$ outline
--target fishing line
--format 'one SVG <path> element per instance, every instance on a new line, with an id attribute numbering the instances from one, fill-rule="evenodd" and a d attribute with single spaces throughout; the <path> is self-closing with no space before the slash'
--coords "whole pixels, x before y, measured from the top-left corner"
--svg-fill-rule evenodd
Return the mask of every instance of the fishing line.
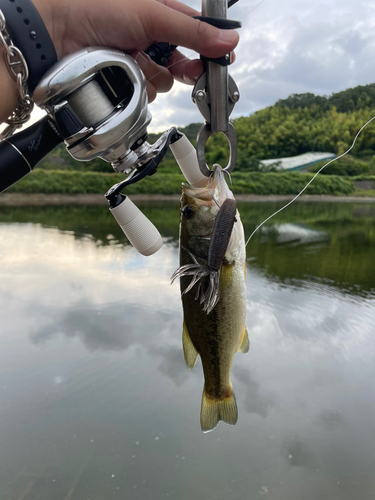
<path id="1" fill-rule="evenodd" d="M 331 160 L 319 169 L 311 179 L 299 193 L 290 201 L 284 206 L 271 215 L 259 225 L 255 229 L 246 242 L 246 247 L 250 240 L 260 227 L 262 227 L 266 222 L 286 208 L 299 198 L 299 197 L 307 188 L 314 180 L 321 171 L 327 166 L 337 160 L 343 157 L 350 152 L 353 148 L 355 144 L 358 137 L 365 127 L 375 119 L 375 116 L 374 116 L 364 124 L 355 137 L 353 142 L 350 148 L 345 152 L 339 156 Z"/>
<path id="2" fill-rule="evenodd" d="M 252 12 L 266 0 L 261 0 L 259 3 L 248 12 L 239 19 L 241 20 Z"/>
<path id="3" fill-rule="evenodd" d="M 219 209 L 221 208 L 221 207 L 215 198 L 214 193 L 210 186 L 213 176 L 213 170 L 209 177 L 207 187 L 209 189 L 211 189 L 212 195 L 212 199 Z"/>

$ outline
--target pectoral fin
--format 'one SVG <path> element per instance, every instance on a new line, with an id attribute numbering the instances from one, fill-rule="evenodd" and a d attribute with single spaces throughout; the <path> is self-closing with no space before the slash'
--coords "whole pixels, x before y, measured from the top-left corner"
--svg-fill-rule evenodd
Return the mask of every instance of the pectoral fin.
<path id="1" fill-rule="evenodd" d="M 198 355 L 198 353 L 193 344 L 190 338 L 185 322 L 183 324 L 183 348 L 185 360 L 187 366 L 189 370 L 193 369 L 196 363 Z"/>
<path id="2" fill-rule="evenodd" d="M 238 352 L 242 352 L 242 353 L 246 354 L 249 352 L 250 344 L 247 330 L 245 325 L 242 337 L 238 350 Z"/>

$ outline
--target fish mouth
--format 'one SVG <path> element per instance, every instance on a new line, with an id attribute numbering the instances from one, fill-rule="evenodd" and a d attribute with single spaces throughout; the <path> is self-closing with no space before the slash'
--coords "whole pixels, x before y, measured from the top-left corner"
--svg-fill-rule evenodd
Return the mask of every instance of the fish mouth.
<path id="1" fill-rule="evenodd" d="M 212 173 L 208 180 L 207 186 L 202 188 L 195 188 L 185 183 L 182 184 L 182 191 L 187 203 L 194 201 L 199 205 L 209 202 L 217 202 L 220 206 L 226 198 L 234 198 L 234 197 L 227 184 L 224 177 L 224 172 L 220 165 L 214 163 Z"/>

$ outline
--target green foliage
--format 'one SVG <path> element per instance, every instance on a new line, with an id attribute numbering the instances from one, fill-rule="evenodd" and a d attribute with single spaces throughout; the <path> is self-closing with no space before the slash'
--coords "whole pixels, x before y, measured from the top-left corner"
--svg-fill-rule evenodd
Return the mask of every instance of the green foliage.
<path id="1" fill-rule="evenodd" d="M 285 173 L 259 173 L 253 172 L 248 174 L 238 173 L 232 175 L 233 184 L 232 189 L 235 194 L 246 194 L 248 193 L 261 195 L 276 194 L 284 195 L 291 194 L 298 194 L 308 182 L 311 178 L 313 174 L 302 174 L 297 172 Z M 352 182 L 341 177 L 335 176 L 318 177 L 318 176 L 305 192 L 307 194 L 332 195 L 346 195 L 354 192 L 354 186 Z"/>
<path id="2" fill-rule="evenodd" d="M 280 172 L 281 161 L 276 161 L 269 165 L 263 165 L 261 161 L 257 157 L 250 156 L 242 151 L 238 151 L 236 165 L 236 170 L 248 172 Z"/>
<path id="3" fill-rule="evenodd" d="M 330 175 L 353 176 L 357 176 L 363 174 L 369 174 L 370 170 L 370 163 L 359 160 L 350 155 L 347 155 L 342 158 L 337 160 L 330 164 L 322 170 L 321 175 Z M 325 160 L 314 165 L 310 168 L 310 172 L 316 172 L 322 168 L 327 162 Z"/>
<path id="4" fill-rule="evenodd" d="M 96 172 L 36 170 L 8 190 L 12 192 L 37 193 L 60 193 L 64 194 L 93 193 L 103 194 L 114 184 L 124 179 L 122 174 L 109 174 Z M 270 194 L 298 194 L 311 178 L 313 174 L 287 173 L 233 172 L 232 177 L 232 189 L 235 194 L 248 193 L 265 195 Z M 145 179 L 124 189 L 124 194 L 161 194 L 168 195 L 181 193 L 181 184 L 184 180 L 182 173 L 159 173 L 154 176 Z M 338 176 L 318 176 L 305 193 L 312 194 L 344 195 L 354 192 L 354 185 L 352 181 Z"/>
<path id="5" fill-rule="evenodd" d="M 123 174 L 110 174 L 98 172 L 66 171 L 52 170 L 53 171 L 40 170 L 36 170 L 29 175 L 25 177 L 19 182 L 12 186 L 8 191 L 13 192 L 36 193 L 44 193 L 51 194 L 55 193 L 70 194 L 86 193 L 91 194 L 100 193 L 104 194 L 112 185 L 124 180 Z M 182 174 L 172 174 L 158 175 L 155 177 L 148 177 L 137 183 L 127 187 L 124 192 L 128 194 L 146 194 L 150 193 L 167 194 L 181 193 L 181 183 L 184 179 Z"/>
<path id="6" fill-rule="evenodd" d="M 364 123 L 375 115 L 375 84 L 350 89 L 327 97 L 310 94 L 296 94 L 250 116 L 238 118 L 233 122 L 236 129 L 238 138 L 239 168 L 247 170 L 246 158 L 266 159 L 293 156 L 313 151 L 323 151 L 341 154 L 350 147 L 355 136 Z M 368 158 L 375 154 L 375 124 L 371 123 L 358 138 L 353 152 L 356 156 L 363 155 Z M 207 144 L 207 154 L 210 161 L 215 153 L 212 149 L 221 150 L 225 145 L 226 139 L 218 135 L 215 144 Z"/>
<path id="7" fill-rule="evenodd" d="M 351 146 L 353 139 L 364 123 L 374 115 L 374 108 L 368 108 L 354 111 L 350 113 L 338 113 L 334 107 L 326 111 L 316 108 L 312 110 L 305 108 L 291 109 L 274 106 L 260 111 L 249 117 L 243 117 L 236 119 L 234 123 L 237 133 L 239 151 L 244 155 L 260 159 L 279 158 L 297 155 L 312 151 L 332 152 L 336 154 L 341 154 Z M 353 151 L 354 155 L 363 150 L 375 151 L 375 126 L 372 122 L 359 137 Z"/>
<path id="8" fill-rule="evenodd" d="M 249 173 L 278 171 L 277 163 L 264 168 L 259 160 L 294 156 L 313 151 L 331 152 L 340 155 L 350 147 L 355 136 L 359 130 L 375 113 L 375 83 L 340 92 L 329 97 L 310 94 L 294 94 L 272 106 L 246 117 L 242 117 L 233 121 L 237 132 L 238 144 L 236 171 Z M 332 164 L 323 171 L 324 175 L 339 175 L 352 176 L 375 173 L 375 120 L 360 135 L 352 152 L 353 157 L 347 157 Z M 110 164 L 98 159 L 88 162 L 78 162 L 72 159 L 63 146 L 59 146 L 38 167 L 45 171 L 67 171 L 107 173 L 112 177 L 107 179 L 108 185 L 115 184 L 117 178 Z M 205 153 L 208 164 L 218 163 L 223 166 L 227 164 L 229 153 L 227 139 L 221 134 L 213 134 L 207 142 Z M 179 176 L 179 170 L 169 150 L 159 167 L 159 172 Z M 180 130 L 186 134 L 193 144 L 201 124 L 193 123 Z M 76 186 L 81 181 L 77 177 L 72 185 L 65 188 L 70 192 L 91 192 L 89 186 Z M 153 193 L 156 183 L 146 180 L 132 189 L 144 192 L 144 186 L 149 186 Z M 178 189 L 170 184 L 164 185 L 160 182 L 159 192 Z M 149 142 L 154 143 L 161 134 L 149 134 Z M 56 192 L 57 187 L 46 186 L 44 192 Z M 101 192 L 100 188 L 91 188 L 96 192 Z M 28 184 L 28 189 L 38 189 Z M 92 177 L 90 181 L 96 183 L 96 178 Z M 323 164 L 313 167 L 315 171 Z"/>
<path id="9" fill-rule="evenodd" d="M 250 156 L 245 152 L 241 150 L 239 150 L 237 156 L 236 169 L 243 171 L 249 172 L 256 171 L 260 171 L 261 167 L 261 161 L 257 158 Z"/>
<path id="10" fill-rule="evenodd" d="M 350 88 L 340 92 L 334 93 L 330 96 L 316 96 L 311 93 L 297 94 L 293 94 L 286 99 L 281 99 L 277 101 L 276 106 L 290 109 L 305 108 L 311 108 L 315 106 L 319 107 L 324 110 L 328 110 L 332 107 L 335 107 L 338 112 L 345 113 L 360 109 L 364 109 L 367 107 L 375 107 L 375 84 L 370 84 L 365 86 L 358 86 L 354 88 Z"/>
<path id="11" fill-rule="evenodd" d="M 326 107 L 328 99 L 326 96 L 316 96 L 312 93 L 305 93 L 303 94 L 293 94 L 289 96 L 289 97 L 285 99 L 281 99 L 276 102 L 275 106 L 289 108 L 287 109 L 309 108 L 313 105 L 317 105 L 321 107 Z"/>

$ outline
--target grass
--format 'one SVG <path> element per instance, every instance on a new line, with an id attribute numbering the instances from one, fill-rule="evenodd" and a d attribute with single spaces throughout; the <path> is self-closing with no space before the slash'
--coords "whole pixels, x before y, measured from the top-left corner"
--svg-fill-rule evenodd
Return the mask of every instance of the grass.
<path id="1" fill-rule="evenodd" d="M 63 194 L 97 193 L 104 194 L 112 185 L 124 180 L 124 175 L 112 173 L 58 170 L 41 170 L 37 169 L 10 188 L 8 192 Z M 296 172 L 284 173 L 233 172 L 232 177 L 232 189 L 235 194 L 257 194 L 261 195 L 292 194 L 298 194 L 311 178 L 313 174 Z M 356 180 L 368 180 L 375 181 L 375 177 L 362 175 L 355 177 L 346 177 L 334 175 L 318 176 L 305 192 L 307 194 L 330 195 L 374 195 L 374 191 L 361 190 L 356 188 L 354 184 Z M 124 189 L 124 194 L 161 194 L 165 195 L 181 193 L 181 184 L 184 180 L 182 173 L 167 173 L 160 169 L 158 173 Z"/>

